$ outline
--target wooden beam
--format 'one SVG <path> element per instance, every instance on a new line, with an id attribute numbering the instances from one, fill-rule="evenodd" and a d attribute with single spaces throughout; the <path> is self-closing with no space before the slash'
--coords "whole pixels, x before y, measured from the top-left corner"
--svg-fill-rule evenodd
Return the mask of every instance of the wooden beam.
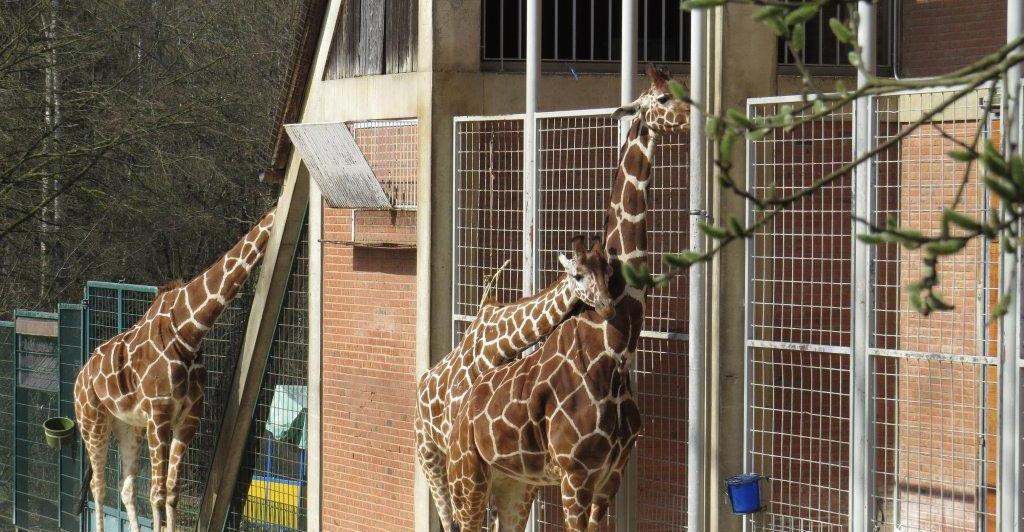
<path id="1" fill-rule="evenodd" d="M 242 458 L 244 454 L 256 401 L 258 396 L 284 298 L 308 203 L 308 172 L 294 168 L 278 202 L 275 223 L 267 251 L 262 263 L 239 360 L 236 366 L 235 380 L 228 397 L 205 493 L 202 502 L 197 528 L 201 532 L 222 530 L 229 510 Z"/>

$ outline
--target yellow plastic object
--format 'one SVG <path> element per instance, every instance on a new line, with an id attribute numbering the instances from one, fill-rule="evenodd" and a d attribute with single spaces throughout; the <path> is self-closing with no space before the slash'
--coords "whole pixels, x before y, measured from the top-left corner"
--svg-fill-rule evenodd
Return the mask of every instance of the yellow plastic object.
<path id="1" fill-rule="evenodd" d="M 300 484 L 262 479 L 253 479 L 250 485 L 248 494 L 244 508 L 244 516 L 251 522 L 279 525 L 293 529 L 298 528 L 299 520 Z"/>

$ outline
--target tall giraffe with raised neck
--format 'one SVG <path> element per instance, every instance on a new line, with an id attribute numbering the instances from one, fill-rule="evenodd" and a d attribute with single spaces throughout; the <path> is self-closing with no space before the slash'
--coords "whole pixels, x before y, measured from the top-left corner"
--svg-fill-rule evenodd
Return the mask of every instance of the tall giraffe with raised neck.
<path id="1" fill-rule="evenodd" d="M 606 254 L 614 270 L 609 285 L 615 311 L 611 319 L 589 309 L 574 314 L 558 325 L 539 350 L 480 376 L 468 393 L 452 427 L 448 474 L 456 521 L 464 532 L 481 529 L 490 497 L 494 503 L 500 530 L 522 530 L 539 486 L 560 485 L 566 528 L 571 531 L 597 530 L 620 484 L 623 469 L 640 429 L 641 417 L 633 395 L 629 373 L 640 337 L 647 291 L 629 286 L 621 274 L 623 263 L 641 269 L 647 262 L 647 196 L 653 163 L 653 153 L 658 135 L 687 131 L 689 120 L 689 106 L 671 95 L 666 74 L 649 66 L 647 73 L 653 85 L 633 103 L 617 110 L 613 117 L 635 114 L 623 149 L 607 207 L 604 239 Z"/>
<path id="2" fill-rule="evenodd" d="M 110 432 L 117 438 L 121 464 L 121 500 L 126 510 L 132 532 L 139 532 L 134 486 L 139 466 L 139 450 L 144 433 L 147 437 L 151 468 L 150 500 L 154 532 L 161 532 L 162 518 L 166 513 L 166 530 L 175 530 L 175 512 L 179 491 L 178 477 L 185 452 L 200 423 L 207 374 L 201 360 L 201 343 L 220 315 L 237 294 L 264 254 L 275 216 L 272 210 L 219 260 L 186 285 L 178 281 L 162 287 L 146 312 L 135 325 L 98 346 L 78 374 L 74 387 L 75 410 L 90 466 L 91 480 L 87 478 L 97 509 L 104 505 L 105 471 Z M 95 531 L 104 531 L 103 511 L 97 510 Z"/>
<path id="3" fill-rule="evenodd" d="M 418 385 L 418 403 L 414 423 L 417 440 L 417 459 L 428 481 L 439 516 L 446 531 L 453 531 L 451 507 L 447 477 L 447 446 L 452 420 L 469 388 L 479 375 L 488 370 L 506 363 L 519 356 L 521 352 L 545 337 L 581 302 L 604 316 L 612 312 L 607 280 L 612 273 L 598 241 L 589 251 L 582 236 L 573 239 L 573 260 L 559 254 L 559 261 L 566 273 L 539 293 L 511 304 L 499 305 L 492 301 L 485 301 L 459 343 L 446 357 L 420 378 Z"/>

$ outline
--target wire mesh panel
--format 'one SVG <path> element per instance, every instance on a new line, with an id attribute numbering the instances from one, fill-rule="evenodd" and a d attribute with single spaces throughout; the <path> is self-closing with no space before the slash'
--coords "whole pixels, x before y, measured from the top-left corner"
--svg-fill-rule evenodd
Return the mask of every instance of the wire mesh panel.
<path id="1" fill-rule="evenodd" d="M 957 308 L 923 317 L 908 303 L 907 286 L 921 277 L 923 252 L 887 244 L 876 251 L 874 327 L 872 346 L 875 393 L 874 431 L 876 447 L 874 510 L 876 525 L 904 530 L 992 530 L 996 524 L 998 405 L 998 328 L 988 317 L 998 297 L 999 259 L 998 243 L 975 239 L 959 254 L 941 260 L 938 271 L 942 296 Z M 975 91 L 965 95 L 877 158 L 877 221 L 894 220 L 930 233 L 939 233 L 941 209 L 952 205 L 965 214 L 984 219 L 994 205 L 987 196 L 976 168 L 953 160 L 946 154 L 961 144 L 998 135 L 998 122 L 986 121 L 983 111 L 989 91 Z M 888 140 L 954 93 L 929 91 L 876 98 L 879 142 Z"/>
<path id="2" fill-rule="evenodd" d="M 415 209 L 418 165 L 417 149 L 418 143 L 418 122 L 414 118 L 403 120 L 379 120 L 352 122 L 348 124 L 356 143 L 364 155 L 394 207 L 400 209 Z"/>
<path id="3" fill-rule="evenodd" d="M 851 178 L 846 174 L 769 222 L 748 244 L 749 255 L 747 387 L 748 403 L 747 450 L 748 470 L 772 477 L 768 511 L 754 518 L 754 528 L 773 530 L 846 530 L 848 526 L 850 372 L 851 266 Z M 775 132 L 750 144 L 750 183 L 756 193 L 766 196 L 773 182 L 779 196 L 789 194 L 820 179 L 852 160 L 852 109 L 844 109 L 829 117 L 812 121 L 789 132 Z M 751 116 L 772 116 L 791 102 L 776 99 L 749 105 Z"/>
<path id="4" fill-rule="evenodd" d="M 456 118 L 455 178 L 454 341 L 458 341 L 465 324 L 476 314 L 484 278 L 509 258 L 510 270 L 499 279 L 499 301 L 513 301 L 522 295 L 523 200 L 522 177 L 522 121 L 521 117 Z M 680 530 L 685 528 L 686 392 L 686 277 L 681 277 L 650 295 L 646 322 L 636 361 L 635 372 L 644 428 L 633 455 L 639 474 L 630 487 L 636 490 L 638 530 Z M 606 109 L 538 114 L 537 239 L 536 289 L 555 281 L 563 272 L 557 261 L 557 252 L 570 252 L 571 240 L 576 235 L 600 237 L 603 233 L 604 214 L 619 155 L 619 128 Z M 688 200 L 686 195 L 688 143 L 684 136 L 663 137 L 656 153 L 648 217 L 649 244 L 654 272 L 661 271 L 661 255 L 687 247 Z M 563 515 L 557 488 L 545 488 L 541 494 L 535 521 L 539 530 L 561 530 Z M 605 525 L 608 530 L 617 527 L 613 514 Z"/>
<path id="5" fill-rule="evenodd" d="M 62 304 L 58 305 L 59 387 L 59 415 L 74 419 L 74 384 L 83 359 L 83 306 L 78 304 Z M 60 529 L 69 532 L 77 532 L 81 530 L 80 516 L 75 511 L 80 493 L 84 458 L 77 438 L 75 444 L 62 446 L 59 452 L 59 506 L 60 514 L 59 519 Z"/>
<path id="6" fill-rule="evenodd" d="M 14 524 L 18 529 L 30 531 L 50 531 L 59 529 L 59 478 L 58 451 L 48 446 L 43 436 L 42 425 L 45 420 L 58 415 L 59 377 L 56 314 L 16 311 L 14 391 Z"/>
<path id="7" fill-rule="evenodd" d="M 227 521 L 226 531 L 272 530 L 281 532 L 306 529 L 307 521 L 306 504 L 307 474 L 308 292 L 308 251 L 307 228 L 303 226 L 301 239 L 294 259 L 268 360 L 253 416 L 253 420 Z"/>
<path id="8" fill-rule="evenodd" d="M 13 509 L 14 441 L 13 399 L 15 366 L 14 357 L 14 323 L 9 321 L 0 321 L 0 530 L 8 530 L 13 527 L 12 516 Z"/>
<path id="9" fill-rule="evenodd" d="M 866 418 L 852 421 L 868 435 L 872 485 L 870 518 L 878 531 L 991 530 L 997 526 L 999 414 L 999 329 L 990 312 L 998 300 L 999 243 L 973 239 L 961 253 L 940 260 L 938 289 L 956 310 L 921 316 L 908 301 L 910 286 L 924 274 L 923 252 L 886 244 L 872 248 L 872 271 L 866 280 L 856 281 L 851 277 L 851 177 L 845 176 L 768 223 L 749 243 L 748 386 L 748 463 L 754 472 L 772 476 L 770 511 L 751 520 L 755 527 L 783 530 L 847 529 L 850 473 L 850 345 L 852 290 L 870 293 L 869 380 L 872 392 Z M 1000 122 L 984 115 L 991 94 L 978 89 L 947 103 L 954 91 L 906 92 L 874 98 L 876 144 L 891 144 L 873 159 L 873 223 L 893 223 L 932 234 L 940 232 L 942 210 L 948 207 L 983 220 L 998 206 L 986 193 L 978 168 L 951 159 L 947 153 L 976 139 L 998 141 Z M 772 181 L 784 196 L 851 161 L 851 113 L 847 112 L 748 143 L 749 177 L 760 195 L 766 194 Z M 748 106 L 754 115 L 769 116 L 787 104 L 799 105 L 799 97 L 756 99 Z M 924 125 L 907 134 L 909 126 L 924 118 Z"/>

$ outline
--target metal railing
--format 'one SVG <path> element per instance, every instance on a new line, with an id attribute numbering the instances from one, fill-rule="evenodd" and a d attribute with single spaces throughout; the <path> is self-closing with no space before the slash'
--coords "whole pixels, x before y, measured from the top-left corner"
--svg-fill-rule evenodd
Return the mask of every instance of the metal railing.
<path id="1" fill-rule="evenodd" d="M 962 253 L 942 261 L 940 272 L 943 295 L 957 310 L 921 317 L 907 302 L 907 286 L 921 275 L 922 253 L 887 244 L 871 249 L 872 270 L 862 277 L 854 274 L 852 205 L 867 198 L 854 198 L 855 177 L 847 174 L 777 217 L 748 242 L 745 469 L 772 477 L 769 511 L 747 520 L 751 528 L 770 530 L 847 530 L 853 514 L 854 477 L 868 477 L 871 491 L 861 494 L 870 509 L 864 519 L 879 530 L 992 530 L 1012 513 L 997 509 L 998 493 L 1020 487 L 998 485 L 998 447 L 1009 443 L 997 422 L 999 405 L 999 332 L 989 315 L 998 295 L 999 243 L 973 240 Z M 872 219 L 883 225 L 889 217 L 927 232 L 937 230 L 942 209 L 950 204 L 964 175 L 969 178 L 958 210 L 984 219 L 995 205 L 985 192 L 977 167 L 966 174 L 964 165 L 947 158 L 957 139 L 968 140 L 978 131 L 993 140 L 1001 134 L 999 120 L 983 120 L 986 89 L 969 93 L 871 161 Z M 853 159 L 854 113 L 852 107 L 786 132 L 776 132 L 747 144 L 747 178 L 756 193 L 765 194 L 772 183 L 783 196 L 820 178 Z M 943 89 L 879 96 L 872 102 L 875 143 L 885 142 L 954 92 Z M 854 387 L 851 342 L 856 319 L 852 311 L 854 293 L 869 293 L 866 379 L 870 396 L 858 396 Z M 781 105 L 801 101 L 797 96 L 750 99 L 747 106 L 751 116 L 773 115 Z M 865 451 L 851 446 L 852 435 L 859 431 L 873 447 Z M 862 472 L 852 469 L 854 451 L 871 456 Z M 854 401 L 867 403 L 866 414 L 859 418 L 850 411 Z"/>

